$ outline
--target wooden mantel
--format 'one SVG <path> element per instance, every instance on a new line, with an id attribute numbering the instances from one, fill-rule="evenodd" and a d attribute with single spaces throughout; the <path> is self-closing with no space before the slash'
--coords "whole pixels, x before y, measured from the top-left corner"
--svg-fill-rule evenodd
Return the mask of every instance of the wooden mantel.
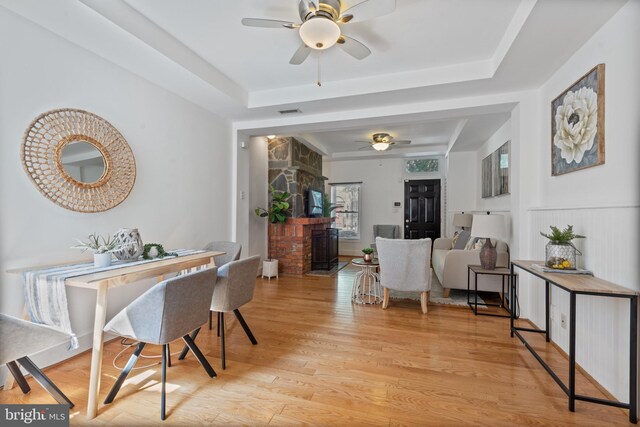
<path id="1" fill-rule="evenodd" d="M 334 218 L 288 218 L 284 224 L 270 224 L 269 231 L 269 236 L 271 248 L 271 256 L 279 261 L 279 272 L 285 274 L 298 275 L 302 275 L 311 271 L 311 260 L 312 230 L 322 230 L 331 226 Z"/>

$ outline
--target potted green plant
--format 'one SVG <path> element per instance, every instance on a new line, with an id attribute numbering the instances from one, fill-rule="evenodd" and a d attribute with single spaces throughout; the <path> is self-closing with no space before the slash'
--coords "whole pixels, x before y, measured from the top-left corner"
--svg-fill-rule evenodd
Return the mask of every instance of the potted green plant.
<path id="1" fill-rule="evenodd" d="M 325 193 L 323 199 L 323 217 L 331 217 L 334 210 L 341 206 L 337 204 L 332 204 L 329 195 Z"/>
<path id="2" fill-rule="evenodd" d="M 264 217 L 268 218 L 269 222 L 275 226 L 278 224 L 284 224 L 290 215 L 290 205 L 288 201 L 290 197 L 290 192 L 276 190 L 271 184 L 270 186 L 271 201 L 269 209 L 258 207 L 255 210 L 255 214 L 260 217 Z M 263 261 L 263 268 L 262 275 L 269 278 L 274 277 L 278 277 L 278 260 L 271 257 L 271 240 L 269 237 L 268 242 L 268 259 Z"/>
<path id="3" fill-rule="evenodd" d="M 83 252 L 89 250 L 93 251 L 94 255 L 94 266 L 99 268 L 103 267 L 107 267 L 111 265 L 112 258 L 112 254 L 126 246 L 119 242 L 117 238 L 110 236 L 106 238 L 95 233 L 88 235 L 87 241 L 83 241 L 76 239 L 79 244 L 71 247 L 75 249 L 81 249 Z"/>
<path id="4" fill-rule="evenodd" d="M 364 253 L 363 258 L 365 262 L 370 262 L 374 259 L 373 258 L 374 249 L 370 247 L 367 247 L 362 249 L 363 255 Z"/>
<path id="5" fill-rule="evenodd" d="M 586 237 L 574 233 L 572 225 L 568 225 L 564 230 L 560 230 L 558 227 L 550 226 L 552 232 L 548 234 L 540 232 L 541 235 L 549 240 L 546 247 L 545 265 L 549 268 L 564 270 L 572 270 L 576 269 L 576 254 L 583 255 L 573 244 L 573 239 L 582 238 Z"/>

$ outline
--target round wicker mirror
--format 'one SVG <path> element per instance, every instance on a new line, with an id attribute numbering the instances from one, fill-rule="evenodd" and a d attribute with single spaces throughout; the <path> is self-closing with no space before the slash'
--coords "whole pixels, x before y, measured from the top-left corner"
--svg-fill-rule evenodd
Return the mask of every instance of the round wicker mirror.
<path id="1" fill-rule="evenodd" d="M 44 113 L 36 118 L 25 131 L 21 153 L 24 169 L 40 192 L 57 204 L 67 209 L 80 212 L 100 212 L 113 208 L 126 199 L 134 185 L 136 174 L 135 160 L 131 149 L 122 135 L 109 122 L 94 114 L 79 109 L 60 109 Z"/>

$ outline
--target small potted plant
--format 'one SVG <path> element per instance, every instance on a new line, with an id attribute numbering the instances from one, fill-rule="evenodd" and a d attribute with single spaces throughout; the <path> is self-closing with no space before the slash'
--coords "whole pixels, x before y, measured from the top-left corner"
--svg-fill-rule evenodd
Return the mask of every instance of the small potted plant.
<path id="1" fill-rule="evenodd" d="M 368 247 L 362 249 L 363 255 L 364 253 L 363 258 L 365 262 L 371 262 L 373 259 L 373 255 L 374 249 L 370 247 Z"/>
<path id="2" fill-rule="evenodd" d="M 290 214 L 290 205 L 288 201 L 290 194 L 289 192 L 276 190 L 273 186 L 270 186 L 270 191 L 272 199 L 269 209 L 266 209 L 259 207 L 255 209 L 255 214 L 260 217 L 267 217 L 271 224 L 284 224 L 287 218 Z M 278 260 L 271 257 L 271 240 L 269 237 L 268 242 L 268 259 L 263 261 L 263 268 L 262 275 L 269 278 L 278 276 Z"/>
<path id="3" fill-rule="evenodd" d="M 550 226 L 552 233 L 548 234 L 540 232 L 542 236 L 546 237 L 549 241 L 546 246 L 545 266 L 549 268 L 564 270 L 576 270 L 576 254 L 583 255 L 574 245 L 572 239 L 585 238 L 584 236 L 573 233 L 573 225 L 567 225 L 566 229 L 562 230 L 554 226 Z"/>
<path id="4" fill-rule="evenodd" d="M 109 236 L 106 238 L 95 233 L 89 235 L 87 241 L 82 241 L 77 238 L 78 245 L 71 247 L 75 249 L 81 249 L 83 252 L 87 250 L 92 250 L 94 254 L 94 266 L 99 268 L 103 267 L 107 267 L 111 265 L 112 257 L 113 252 L 120 250 L 123 246 L 115 237 Z"/>

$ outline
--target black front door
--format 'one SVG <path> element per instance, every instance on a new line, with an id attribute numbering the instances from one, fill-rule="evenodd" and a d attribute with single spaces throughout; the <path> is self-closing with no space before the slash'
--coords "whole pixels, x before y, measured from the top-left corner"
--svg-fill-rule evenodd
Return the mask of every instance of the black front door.
<path id="1" fill-rule="evenodd" d="M 404 201 L 404 239 L 413 239 L 430 238 L 433 240 L 440 237 L 440 180 L 405 180 Z"/>

